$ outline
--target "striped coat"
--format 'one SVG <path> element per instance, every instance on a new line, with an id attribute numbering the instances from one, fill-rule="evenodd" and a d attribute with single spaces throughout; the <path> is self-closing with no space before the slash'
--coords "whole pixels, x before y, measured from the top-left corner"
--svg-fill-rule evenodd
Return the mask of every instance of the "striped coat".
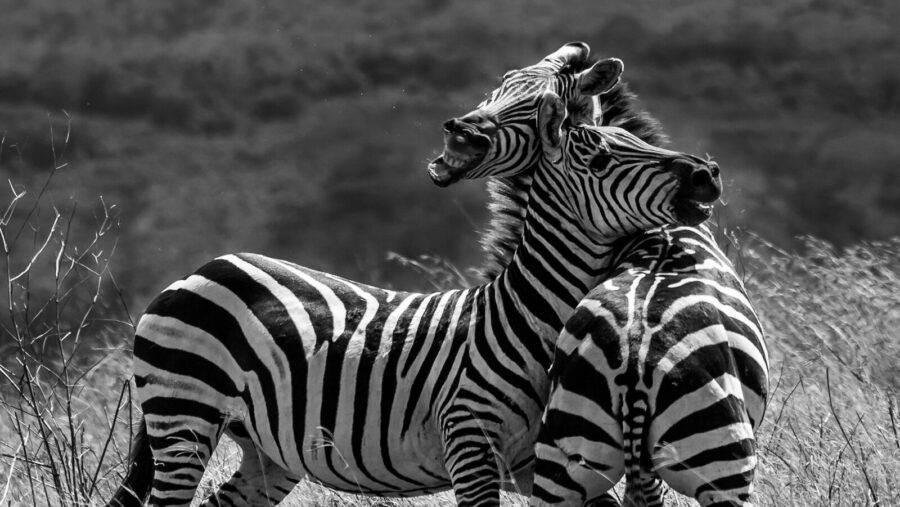
<path id="1" fill-rule="evenodd" d="M 620 235 L 678 220 L 693 220 L 703 211 L 691 189 L 697 180 L 689 169 L 709 173 L 708 163 L 690 156 L 646 146 L 642 153 L 629 141 L 630 163 L 617 164 L 608 156 L 600 169 L 591 165 L 599 154 L 620 149 L 622 134 L 581 127 L 548 138 L 531 186 L 520 243 L 507 267 L 490 283 L 476 288 L 429 294 L 400 293 L 375 288 L 285 262 L 251 254 L 230 255 L 214 260 L 165 290 L 150 306 L 138 325 L 135 347 L 135 374 L 147 437 L 137 442 L 131 473 L 113 503 L 137 503 L 148 493 L 152 505 L 188 505 L 206 463 L 221 434 L 233 436 L 245 451 L 239 471 L 206 503 L 210 505 L 276 503 L 304 476 L 340 490 L 387 495 L 414 495 L 454 487 L 461 505 L 496 505 L 503 477 L 527 469 L 548 387 L 546 373 L 555 339 L 569 314 L 604 269 L 610 244 Z M 537 122 L 543 132 L 559 132 L 563 114 L 560 98 L 546 97 Z M 618 197 L 620 208 L 597 213 L 600 192 Z"/>
<path id="2" fill-rule="evenodd" d="M 618 246 L 611 276 L 580 302 L 558 342 L 551 374 L 553 388 L 536 449 L 537 463 L 532 505 L 572 505 L 600 495 L 626 475 L 626 505 L 662 505 L 662 480 L 677 491 L 696 498 L 702 505 L 749 505 L 756 460 L 756 431 L 766 410 L 768 358 L 761 325 L 734 269 L 705 226 L 677 228 L 639 234 Z"/>

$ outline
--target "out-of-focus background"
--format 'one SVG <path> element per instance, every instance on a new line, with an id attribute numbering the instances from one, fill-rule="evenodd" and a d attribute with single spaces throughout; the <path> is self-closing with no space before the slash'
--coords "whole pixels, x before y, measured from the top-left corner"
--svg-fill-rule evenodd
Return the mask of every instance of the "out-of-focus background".
<path id="1" fill-rule="evenodd" d="M 121 228 L 114 265 L 122 289 L 139 310 L 157 291 L 214 256 L 233 251 L 261 252 L 371 283 L 416 289 L 416 274 L 385 260 L 388 250 L 407 255 L 436 254 L 462 267 L 478 264 L 477 232 L 485 222 L 483 182 L 463 182 L 449 189 L 436 189 L 426 176 L 426 162 L 441 148 L 441 121 L 472 109 L 506 70 L 531 64 L 569 40 L 587 41 L 595 53 L 623 58 L 627 77 L 649 111 L 662 120 L 676 148 L 716 158 L 728 183 L 719 219 L 725 226 L 746 228 L 787 249 L 797 247 L 796 235 L 811 234 L 840 246 L 900 234 L 900 3 L 891 0 L 833 1 L 802 0 L 745 2 L 735 0 L 598 2 L 364 0 L 337 2 L 290 1 L 118 2 L 108 0 L 7 2 L 0 2 L 0 129 L 6 137 L 0 160 L 1 179 L 37 188 L 51 166 L 50 127 L 61 150 L 69 114 L 72 132 L 51 197 L 61 204 L 74 197 L 83 215 L 97 214 L 100 196 L 117 210 Z"/>

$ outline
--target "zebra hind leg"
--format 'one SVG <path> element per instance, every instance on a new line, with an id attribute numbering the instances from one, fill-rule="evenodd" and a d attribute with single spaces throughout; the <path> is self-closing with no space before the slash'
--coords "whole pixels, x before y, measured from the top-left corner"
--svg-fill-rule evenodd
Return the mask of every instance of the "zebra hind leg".
<path id="1" fill-rule="evenodd" d="M 227 506 L 243 506 L 276 505 L 284 499 L 302 478 L 280 467 L 260 450 L 250 439 L 243 436 L 241 431 L 229 431 L 229 435 L 242 449 L 242 459 L 238 470 L 208 498 L 202 503 L 200 507 Z"/>
<path id="2" fill-rule="evenodd" d="M 668 490 L 665 484 L 660 478 L 653 474 L 641 472 L 635 481 L 636 493 L 629 494 L 627 491 L 622 505 L 625 507 L 661 507 L 665 505 L 665 496 Z"/>
<path id="3" fill-rule="evenodd" d="M 718 418 L 707 416 L 713 421 L 702 435 L 692 435 L 679 439 L 662 439 L 654 445 L 653 460 L 655 471 L 671 488 L 683 494 L 694 497 L 701 506 L 751 506 L 754 476 L 757 463 L 756 444 L 752 428 L 743 410 L 743 403 L 735 397 L 721 399 L 720 405 L 726 408 Z"/>
<path id="4" fill-rule="evenodd" d="M 173 419 L 145 412 L 145 418 L 147 425 L 147 436 L 153 458 L 154 475 L 148 504 L 152 506 L 189 506 L 193 498 L 212 453 L 216 446 L 222 430 L 222 422 L 214 423 L 194 417 Z"/>

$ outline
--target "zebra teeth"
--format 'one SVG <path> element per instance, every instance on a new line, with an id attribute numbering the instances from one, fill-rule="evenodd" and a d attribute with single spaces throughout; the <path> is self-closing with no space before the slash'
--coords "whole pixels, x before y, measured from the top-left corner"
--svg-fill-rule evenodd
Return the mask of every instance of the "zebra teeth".
<path id="1" fill-rule="evenodd" d="M 456 151 L 446 145 L 440 156 L 428 164 L 428 172 L 433 182 L 439 186 L 445 187 L 466 176 L 468 170 L 480 163 L 485 156 L 485 152 L 480 150 L 472 149 L 473 153 L 469 153 L 469 148 L 465 151 Z"/>
<path id="2" fill-rule="evenodd" d="M 475 158 L 453 153 L 445 149 L 442 155 L 444 163 L 448 166 L 454 169 L 459 169 L 465 166 Z"/>
<path id="3" fill-rule="evenodd" d="M 428 166 L 429 173 L 433 179 L 439 180 L 443 180 L 448 179 L 450 175 L 446 168 L 442 165 L 436 162 L 431 162 Z"/>

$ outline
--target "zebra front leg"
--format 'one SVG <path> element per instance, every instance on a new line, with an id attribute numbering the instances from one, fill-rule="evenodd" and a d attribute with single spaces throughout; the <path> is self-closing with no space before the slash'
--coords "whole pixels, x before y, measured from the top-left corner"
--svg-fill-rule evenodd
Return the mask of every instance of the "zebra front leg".
<path id="1" fill-rule="evenodd" d="M 465 409 L 462 414 L 456 417 L 450 416 L 444 424 L 442 433 L 445 465 L 450 476 L 452 486 L 459 506 L 472 507 L 492 507 L 500 505 L 500 497 L 501 481 L 498 457 L 495 452 L 496 446 L 491 443 L 497 440 L 479 423 L 478 418 Z"/>
<path id="2" fill-rule="evenodd" d="M 245 506 L 276 505 L 285 498 L 299 481 L 301 477 L 282 468 L 267 456 L 248 438 L 241 435 L 244 431 L 229 431 L 229 435 L 242 449 L 241 465 L 228 481 L 220 486 L 218 490 L 202 503 L 200 507 L 227 506 Z M 231 425 L 228 430 L 235 429 Z"/>
<path id="3" fill-rule="evenodd" d="M 492 447 L 489 443 L 470 440 L 465 442 L 456 442 L 446 455 L 445 460 L 451 479 L 451 483 L 459 506 L 472 507 L 492 507 L 500 505 L 500 474 Z"/>

